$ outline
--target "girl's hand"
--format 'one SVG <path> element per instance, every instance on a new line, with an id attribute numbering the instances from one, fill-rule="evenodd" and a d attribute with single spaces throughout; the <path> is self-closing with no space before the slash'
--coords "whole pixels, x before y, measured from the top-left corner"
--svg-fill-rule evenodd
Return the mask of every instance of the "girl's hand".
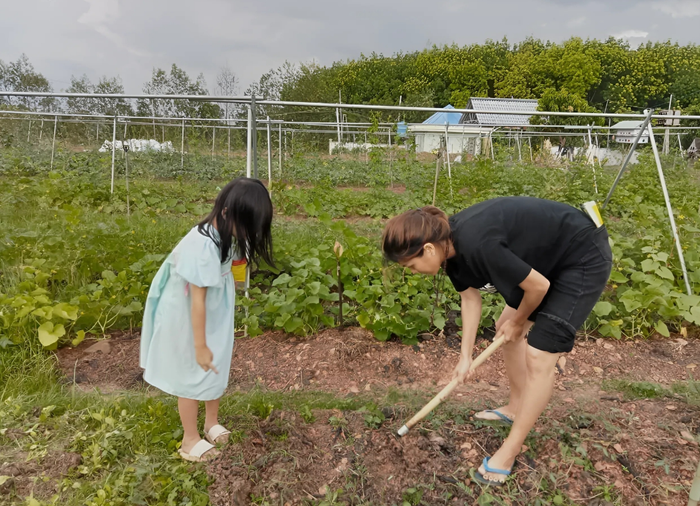
<path id="1" fill-rule="evenodd" d="M 474 375 L 474 371 L 470 370 L 472 359 L 463 355 L 462 355 L 457 365 L 454 370 L 453 374 L 452 379 L 458 379 L 460 383 L 464 383 L 466 379 L 472 379 Z"/>
<path id="2" fill-rule="evenodd" d="M 522 339 L 526 334 L 526 329 L 524 324 L 518 323 L 511 319 L 510 319 L 503 322 L 500 327 L 497 331 L 494 339 L 497 339 L 504 335 L 504 343 L 514 342 L 519 339 Z"/>
<path id="3" fill-rule="evenodd" d="M 216 368 L 213 363 L 213 355 L 210 349 L 206 345 L 204 346 L 195 348 L 196 354 L 196 361 L 202 368 L 206 372 L 211 370 L 218 374 L 218 370 Z"/>

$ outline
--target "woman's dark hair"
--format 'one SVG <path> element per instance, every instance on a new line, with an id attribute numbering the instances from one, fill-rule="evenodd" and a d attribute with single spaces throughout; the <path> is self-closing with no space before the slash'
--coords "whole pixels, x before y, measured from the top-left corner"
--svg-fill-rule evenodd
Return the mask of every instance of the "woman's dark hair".
<path id="1" fill-rule="evenodd" d="M 382 240 L 382 250 L 386 260 L 393 262 L 398 262 L 416 257 L 422 256 L 425 243 L 432 243 L 436 245 L 451 240 L 452 235 L 447 216 L 443 211 L 433 206 L 425 206 L 425 207 L 408 211 L 389 220 L 383 233 Z"/>
<path id="2" fill-rule="evenodd" d="M 260 258 L 273 267 L 272 251 L 271 223 L 273 215 L 272 203 L 267 189 L 259 180 L 242 177 L 235 179 L 226 185 L 217 196 L 212 212 L 198 224 L 198 229 L 201 234 L 212 239 L 220 250 L 222 263 L 228 261 L 234 252 L 245 258 L 248 264 L 257 263 Z M 218 237 L 210 231 L 215 221 L 218 232 Z M 231 248 L 235 236 L 235 248 Z"/>

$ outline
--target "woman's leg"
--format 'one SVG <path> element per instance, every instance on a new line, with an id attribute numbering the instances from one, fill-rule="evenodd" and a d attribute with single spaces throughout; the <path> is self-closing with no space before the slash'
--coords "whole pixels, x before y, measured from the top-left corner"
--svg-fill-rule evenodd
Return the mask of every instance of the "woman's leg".
<path id="1" fill-rule="evenodd" d="M 520 407 L 527 376 L 526 360 L 527 344 L 525 337 L 533 322 L 527 322 L 522 339 L 505 344 L 502 346 L 510 390 L 508 404 L 496 410 L 514 420 Z M 516 310 L 510 306 L 506 306 L 500 316 L 496 324 L 497 331 L 504 322 L 509 319 L 515 314 Z M 492 413 L 487 413 L 481 412 L 479 418 L 486 419 L 498 420 L 501 418 Z"/>
<path id="2" fill-rule="evenodd" d="M 197 426 L 197 422 L 199 405 L 199 401 L 191 399 L 178 398 L 178 408 L 184 432 L 181 450 L 188 453 L 196 443 L 200 441 L 201 439 Z"/>
<path id="3" fill-rule="evenodd" d="M 514 423 L 507 438 L 499 450 L 490 458 L 489 465 L 497 469 L 507 470 L 511 468 L 524 443 L 525 439 L 550 400 L 552 394 L 555 377 L 555 366 L 560 354 L 543 351 L 526 345 L 526 379 L 522 394 L 519 410 L 515 414 Z M 478 470 L 486 479 L 494 481 L 504 481 L 505 476 L 496 474 L 486 473 L 482 465 Z"/>

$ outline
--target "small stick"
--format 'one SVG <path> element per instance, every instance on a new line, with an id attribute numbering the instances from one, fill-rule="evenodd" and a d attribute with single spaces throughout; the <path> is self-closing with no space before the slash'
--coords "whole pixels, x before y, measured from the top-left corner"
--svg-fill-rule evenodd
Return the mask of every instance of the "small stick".
<path id="1" fill-rule="evenodd" d="M 459 379 L 454 379 L 446 386 L 412 418 L 403 426 L 398 431 L 398 435 L 402 437 L 407 434 L 410 428 L 426 417 L 429 413 L 446 399 L 456 387 L 459 383 Z M 497 339 L 472 362 L 469 370 L 473 371 L 489 358 L 504 342 L 504 336 Z"/>

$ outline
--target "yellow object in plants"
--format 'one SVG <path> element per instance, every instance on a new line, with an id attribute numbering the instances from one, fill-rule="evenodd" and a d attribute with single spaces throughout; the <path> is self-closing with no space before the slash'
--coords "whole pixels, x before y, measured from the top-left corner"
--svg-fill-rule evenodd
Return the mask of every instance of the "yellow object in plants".
<path id="1" fill-rule="evenodd" d="M 231 268 L 235 282 L 244 282 L 246 278 L 246 273 L 247 263 L 245 259 L 240 260 L 232 262 L 232 268 Z"/>

